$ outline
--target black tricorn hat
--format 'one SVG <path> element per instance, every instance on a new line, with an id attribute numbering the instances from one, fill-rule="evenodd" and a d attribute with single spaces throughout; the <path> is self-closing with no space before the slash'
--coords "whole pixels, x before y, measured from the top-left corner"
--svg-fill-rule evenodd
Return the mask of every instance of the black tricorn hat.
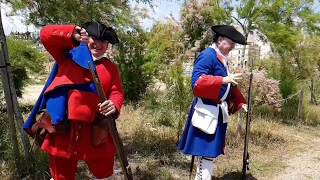
<path id="1" fill-rule="evenodd" d="M 107 40 L 109 43 L 114 44 L 119 43 L 119 40 L 117 35 L 115 31 L 112 27 L 108 27 L 105 25 L 99 22 L 87 22 L 82 25 L 82 28 L 86 29 L 86 30 L 91 38 L 92 37 L 93 39 L 102 40 Z"/>
<path id="2" fill-rule="evenodd" d="M 226 37 L 233 41 L 234 42 L 240 44 L 246 45 L 247 43 L 244 36 L 232 26 L 228 25 L 216 25 L 211 27 L 211 29 L 217 34 L 215 35 Z"/>

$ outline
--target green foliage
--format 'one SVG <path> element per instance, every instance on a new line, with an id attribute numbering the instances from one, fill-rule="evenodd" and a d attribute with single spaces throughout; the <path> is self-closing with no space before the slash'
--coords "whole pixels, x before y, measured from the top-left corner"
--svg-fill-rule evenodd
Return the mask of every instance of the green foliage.
<path id="1" fill-rule="evenodd" d="M 175 122 L 178 133 L 178 138 L 181 133 L 182 128 L 187 116 L 187 114 L 189 111 L 189 107 L 192 101 L 193 95 L 192 91 L 191 90 L 191 78 L 185 78 L 183 70 L 183 66 L 180 61 L 177 61 L 175 65 L 171 67 L 170 74 L 167 79 L 166 83 L 168 88 L 168 97 L 173 109 L 176 114 L 173 115 L 177 117 L 177 119 L 176 117 L 177 122 Z"/>
<path id="2" fill-rule="evenodd" d="M 313 78 L 320 69 L 318 65 L 320 61 L 320 56 L 319 52 L 320 48 L 319 45 L 320 41 L 320 37 L 315 35 L 311 35 L 313 36 L 306 37 L 299 45 L 294 54 L 293 58 L 297 66 L 299 74 L 299 79 L 304 79 L 302 80 Z"/>
<path id="3" fill-rule="evenodd" d="M 299 104 L 299 96 L 294 96 L 294 97 L 287 100 L 283 103 L 282 109 L 280 115 L 284 122 L 291 124 L 296 123 L 297 115 L 297 111 Z"/>
<path id="4" fill-rule="evenodd" d="M 118 55 L 114 58 L 119 64 L 119 65 L 127 99 L 131 101 L 135 101 L 139 100 L 143 96 L 148 85 L 151 81 L 152 76 L 150 72 L 145 70 L 145 65 L 148 61 L 143 53 L 145 53 L 144 44 L 147 38 L 145 33 L 139 28 L 130 31 L 124 32 L 120 32 L 120 42 L 117 46 Z"/>
<path id="5" fill-rule="evenodd" d="M 24 84 L 25 86 L 26 81 L 28 78 L 26 69 L 24 67 L 14 66 L 12 69 L 12 73 L 14 74 L 13 77 L 14 85 L 16 89 L 16 93 L 18 97 L 21 97 L 22 95 L 22 91 Z"/>
<path id="6" fill-rule="evenodd" d="M 123 5 L 118 0 L 100 1 L 92 1 L 70 0 L 62 0 L 54 1 L 40 0 L 36 1 L 22 0 L 16 0 L 12 1 L 6 1 L 11 4 L 16 11 L 21 10 L 25 10 L 29 23 L 32 23 L 37 26 L 42 26 L 48 24 L 55 24 L 53 23 L 61 24 L 72 23 L 76 24 L 80 24 L 85 22 L 91 19 L 100 20 L 103 18 L 112 19 L 119 19 L 119 13 L 116 13 L 117 8 Z M 111 17 L 107 17 L 107 15 L 111 15 Z"/>
<path id="7" fill-rule="evenodd" d="M 17 40 L 10 38 L 7 39 L 7 43 L 9 54 L 9 58 L 12 65 L 12 70 L 14 83 L 16 90 L 17 96 L 21 97 L 22 93 L 22 90 L 27 81 L 29 73 L 39 73 L 43 72 L 44 68 L 43 64 L 47 58 L 44 53 L 40 52 L 31 41 L 19 40 Z"/>
<path id="8" fill-rule="evenodd" d="M 168 22 L 164 24 L 159 23 L 155 25 L 149 34 L 149 40 L 147 46 L 148 51 L 146 55 L 150 60 L 148 64 L 150 68 L 153 67 L 155 77 L 165 84 L 161 84 L 165 88 L 164 92 L 158 92 L 154 89 L 150 90 L 148 95 L 147 106 L 151 108 L 155 114 L 159 114 L 156 122 L 161 125 L 175 127 L 178 131 L 179 134 L 186 116 L 190 104 L 193 96 L 191 90 L 190 78 L 185 77 L 183 64 L 189 57 L 183 53 L 185 53 L 184 45 L 181 41 L 182 34 L 181 33 L 181 27 L 172 22 Z"/>
<path id="9" fill-rule="evenodd" d="M 174 61 L 175 57 L 183 52 L 183 43 L 179 42 L 180 37 L 181 37 L 180 33 L 181 29 L 178 25 L 176 25 L 172 22 L 168 22 L 165 24 L 161 23 L 157 23 L 148 34 L 148 40 L 146 46 L 147 51 L 146 53 L 146 57 L 149 61 L 145 65 L 147 71 L 151 73 L 157 77 L 157 78 L 161 78 L 163 75 L 163 71 L 166 71 L 169 63 Z"/>
<path id="10" fill-rule="evenodd" d="M 33 42 L 24 40 L 17 40 L 9 37 L 7 40 L 8 49 L 9 53 L 9 57 L 12 64 L 17 67 L 24 67 L 30 72 L 35 73 L 39 73 L 43 72 L 44 67 L 43 63 L 47 60 L 47 58 L 44 53 L 40 52 L 40 50 L 38 50 Z"/>
<path id="11" fill-rule="evenodd" d="M 79 0 L 58 0 L 54 1 L 40 0 L 35 1 L 25 0 L 3 0 L 13 6 L 15 12 L 21 11 L 24 12 L 27 18 L 28 22 L 33 24 L 37 26 L 42 26 L 48 24 L 64 24 L 68 23 L 75 24 L 81 24 L 88 21 L 93 20 L 99 21 L 108 22 L 112 25 L 122 26 L 126 26 L 127 22 L 131 20 L 129 15 L 130 11 L 128 1 L 113 0 L 103 1 L 97 1 L 91 0 L 87 1 Z M 150 4 L 152 0 L 136 0 L 136 2 L 141 2 Z"/>
<path id="12" fill-rule="evenodd" d="M 120 40 L 120 44 L 116 46 L 116 55 L 115 59 L 119 64 L 120 69 L 127 99 L 131 101 L 136 101 L 140 99 L 144 93 L 146 88 L 151 81 L 151 74 L 147 64 L 148 60 L 145 56 L 145 43 L 147 40 L 146 34 L 142 29 L 137 21 L 138 13 L 131 11 L 128 1 L 121 1 L 117 0 L 107 1 L 96 1 L 68 0 L 48 1 L 42 0 L 38 1 L 16 0 L 7 2 L 13 5 L 15 11 L 24 10 L 28 18 L 28 22 L 38 26 L 49 24 L 81 24 L 88 21 L 93 20 L 104 22 L 108 25 L 115 26 Z M 151 3 L 151 0 L 138 0 L 136 2 Z"/>
<path id="13" fill-rule="evenodd" d="M 9 53 L 9 59 L 11 63 L 11 68 L 13 75 L 13 79 L 16 91 L 18 97 L 22 97 L 22 89 L 26 84 L 30 73 L 39 73 L 43 72 L 44 68 L 43 63 L 47 59 L 45 55 L 35 48 L 35 45 L 30 41 L 20 40 L 16 40 L 8 37 L 7 41 L 7 45 Z M 4 95 L 2 81 L 0 84 L 1 89 L 0 94 L 0 107 L 4 109 Z"/>
<path id="14" fill-rule="evenodd" d="M 267 71 L 267 78 L 275 79 L 276 80 L 280 80 L 281 74 L 281 70 L 280 72 L 281 66 L 280 68 L 281 60 L 279 58 L 275 57 L 271 57 L 271 58 L 263 60 L 257 61 L 259 62 L 254 65 L 255 67 L 253 68 L 260 70 L 265 70 L 266 73 Z"/>
<path id="15" fill-rule="evenodd" d="M 48 154 L 39 149 L 38 149 L 34 151 L 34 155 L 33 157 L 35 162 L 33 163 L 37 166 L 35 168 L 31 169 L 30 168 L 30 162 L 26 161 L 24 156 L 22 154 L 20 155 L 24 158 L 20 160 L 22 163 L 20 166 L 22 167 L 19 173 L 21 177 L 28 177 L 31 179 L 50 179 L 51 177 L 49 169 L 49 158 Z"/>
<path id="16" fill-rule="evenodd" d="M 279 86 L 281 94 L 283 98 L 287 98 L 288 96 L 297 92 L 299 84 L 298 77 L 298 75 L 295 67 L 291 65 L 287 65 L 289 64 L 286 60 L 281 60 L 275 57 L 266 60 L 260 61 L 254 67 L 260 70 L 265 70 L 267 73 L 268 78 L 274 79 L 276 80 L 280 80 L 280 84 Z"/>
<path id="17" fill-rule="evenodd" d="M 293 66 L 288 66 L 286 62 L 282 60 L 281 65 L 281 69 L 280 86 L 280 90 L 283 98 L 287 98 L 288 96 L 297 92 L 298 88 L 298 79 L 294 69 Z"/>
<path id="18" fill-rule="evenodd" d="M 187 117 L 189 111 L 189 107 L 192 101 L 193 95 L 191 88 L 191 79 L 185 76 L 183 72 L 183 67 L 180 61 L 178 59 L 177 62 L 171 65 L 171 67 L 166 71 L 167 75 L 163 78 L 164 80 L 165 90 L 161 90 L 151 89 L 145 98 L 145 105 L 147 109 L 149 109 L 151 114 L 153 114 L 155 121 L 154 123 L 161 126 L 172 127 L 175 129 L 178 141 L 182 132 L 183 126 Z"/>
<path id="19" fill-rule="evenodd" d="M 231 12 L 232 8 L 226 7 L 220 7 L 219 1 L 213 0 L 206 0 L 200 2 L 196 0 L 191 0 L 183 7 L 181 15 L 182 19 L 182 23 L 183 33 L 186 37 L 187 47 L 193 47 L 196 40 L 202 39 L 206 31 L 210 31 L 210 27 L 213 25 L 222 24 L 231 24 L 231 18 L 227 14 Z"/>

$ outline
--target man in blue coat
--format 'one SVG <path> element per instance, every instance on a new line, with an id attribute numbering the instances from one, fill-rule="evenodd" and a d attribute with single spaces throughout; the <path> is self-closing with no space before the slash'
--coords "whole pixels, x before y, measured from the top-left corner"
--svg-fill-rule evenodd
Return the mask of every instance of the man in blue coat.
<path id="1" fill-rule="evenodd" d="M 213 171 L 213 159 L 224 154 L 225 140 L 229 114 L 233 114 L 241 109 L 247 110 L 246 102 L 237 85 L 237 80 L 241 79 L 241 74 L 233 74 L 228 71 L 228 54 L 234 48 L 236 43 L 243 44 L 247 44 L 244 36 L 233 27 L 226 25 L 211 26 L 215 33 L 214 42 L 210 47 L 202 51 L 195 62 L 192 77 L 192 83 L 193 93 L 195 97 L 192 103 L 188 118 L 185 127 L 183 135 L 177 148 L 183 153 L 190 155 L 197 156 L 199 160 L 195 180 L 212 180 Z"/>

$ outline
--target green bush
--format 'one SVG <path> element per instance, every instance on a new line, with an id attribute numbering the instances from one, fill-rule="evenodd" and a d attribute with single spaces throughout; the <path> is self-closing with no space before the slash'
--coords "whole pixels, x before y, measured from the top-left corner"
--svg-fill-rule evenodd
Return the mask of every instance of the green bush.
<path id="1" fill-rule="evenodd" d="M 299 100 L 298 96 L 294 96 L 293 98 L 289 99 L 283 103 L 282 109 L 280 115 L 280 117 L 285 121 L 283 122 L 290 123 L 295 123 L 297 118 L 297 111 L 299 104 Z"/>
<path id="2" fill-rule="evenodd" d="M 289 77 L 285 77 L 281 79 L 280 84 L 280 90 L 283 98 L 285 98 L 292 94 L 296 93 L 298 89 L 298 82 L 297 80 L 290 77 L 290 75 L 287 76 Z"/>
<path id="3" fill-rule="evenodd" d="M 36 48 L 34 43 L 30 41 L 22 40 L 17 40 L 12 38 L 8 38 L 7 40 L 7 44 L 9 53 L 9 60 L 11 63 L 11 67 L 13 75 L 13 79 L 16 91 L 18 97 L 21 97 L 23 88 L 26 84 L 29 76 L 32 73 L 40 73 L 44 71 L 44 63 L 47 59 L 46 55 Z"/>
<path id="4" fill-rule="evenodd" d="M 119 65 L 119 68 L 121 72 L 121 76 L 124 87 L 126 98 L 130 101 L 136 101 L 140 100 L 143 96 L 145 92 L 147 87 L 151 81 L 152 75 L 147 71 L 145 71 L 145 65 L 149 60 L 145 58 L 144 53 L 145 53 L 144 44 L 146 40 L 146 35 L 141 29 L 137 29 L 130 32 L 119 32 L 121 39 L 119 44 L 117 47 L 118 54 L 115 58 Z"/>
<path id="5" fill-rule="evenodd" d="M 280 80 L 281 76 L 280 63 L 281 60 L 279 58 L 275 57 L 272 57 L 268 59 L 259 60 L 255 65 L 254 63 L 255 68 L 254 66 L 255 69 L 264 70 L 267 72 L 267 78 L 278 80 Z"/>
<path id="6" fill-rule="evenodd" d="M 298 81 L 296 69 L 288 62 L 287 61 L 289 60 L 282 60 L 280 66 L 281 66 L 280 73 L 280 90 L 283 98 L 287 98 L 288 96 L 297 92 L 298 88 Z"/>

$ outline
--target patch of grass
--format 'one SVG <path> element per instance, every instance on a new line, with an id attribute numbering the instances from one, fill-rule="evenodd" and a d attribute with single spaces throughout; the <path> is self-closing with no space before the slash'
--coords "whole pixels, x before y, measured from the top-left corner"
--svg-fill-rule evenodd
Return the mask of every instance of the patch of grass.
<path id="1" fill-rule="evenodd" d="M 168 168 L 166 168 L 162 170 L 160 175 L 160 179 L 163 180 L 174 180 L 174 178 L 171 172 Z"/>
<path id="2" fill-rule="evenodd" d="M 169 168 L 164 167 L 162 163 L 156 160 L 148 160 L 143 164 L 136 168 L 135 177 L 136 179 L 151 180 L 171 180 L 175 179 L 172 174 L 172 173 Z"/>
<path id="3" fill-rule="evenodd" d="M 286 142 L 285 137 L 281 132 L 279 129 L 281 129 L 281 125 L 280 124 L 269 119 L 270 120 L 260 117 L 254 117 L 252 120 L 250 128 L 250 135 L 249 133 L 250 140 L 253 144 L 266 148 L 270 147 L 273 145 L 282 144 Z M 233 116 L 229 124 L 228 133 L 228 137 L 227 144 L 232 148 L 238 148 L 239 146 L 239 142 L 244 141 L 245 131 L 245 118 L 244 116 L 236 117 L 238 116 Z M 240 119 L 240 123 L 238 122 Z"/>
<path id="4" fill-rule="evenodd" d="M 284 102 L 281 112 L 280 111 L 280 117 L 278 117 L 278 118 L 282 117 L 281 118 L 285 124 L 294 125 L 300 122 L 297 119 L 298 113 L 297 115 L 298 109 L 299 100 L 298 97 L 294 97 L 294 98 L 288 100 Z"/>
<path id="5" fill-rule="evenodd" d="M 151 178 L 158 179 L 162 178 L 185 179 L 188 177 L 188 172 L 190 160 L 178 152 L 175 145 L 176 140 L 175 129 L 171 127 L 160 126 L 153 122 L 157 119 L 143 107 L 135 107 L 128 105 L 123 110 L 119 124 L 119 130 L 122 134 L 132 163 L 138 164 L 138 169 L 135 174 L 139 177 L 147 179 Z M 249 145 L 250 149 L 252 175 L 251 179 L 263 177 L 267 174 L 271 174 L 277 170 L 282 168 L 282 163 L 276 154 L 284 154 L 286 146 L 290 140 L 288 133 L 285 129 L 291 126 L 281 124 L 282 121 L 276 122 L 272 118 L 258 117 L 254 117 L 251 126 L 250 141 Z M 232 116 L 228 128 L 227 145 L 225 151 L 226 155 L 218 158 L 215 173 L 217 179 L 227 179 L 231 177 L 237 178 L 237 172 L 241 172 L 244 137 L 244 130 L 245 118 L 243 113 L 240 117 L 241 121 L 241 129 L 240 134 L 237 130 L 237 116 Z"/>
<path id="6" fill-rule="evenodd" d="M 5 180 L 9 180 L 11 175 L 10 171 L 8 166 L 9 166 L 7 162 L 5 161 L 0 160 L 0 179 Z"/>
<path id="7" fill-rule="evenodd" d="M 156 178 L 159 174 L 159 164 L 155 161 L 147 161 L 142 165 L 140 165 L 140 166 L 136 168 L 135 177 L 136 175 L 137 179 L 145 179 L 147 180 L 156 179 Z"/>
<path id="8" fill-rule="evenodd" d="M 320 125 L 320 105 L 311 105 L 311 104 L 306 107 L 305 119 L 305 123 L 308 125 L 310 125 L 315 126 Z"/>
<path id="9" fill-rule="evenodd" d="M 129 157 L 129 161 L 136 179 L 172 179 L 183 180 L 188 178 L 188 172 L 190 160 L 177 151 L 177 131 L 175 127 L 160 125 L 156 114 L 161 112 L 156 109 L 150 110 L 140 104 L 135 106 L 129 105 L 125 106 L 119 119 L 117 125 Z M 265 113 L 255 114 L 251 126 L 249 149 L 251 164 L 251 179 L 257 179 L 270 177 L 284 168 L 283 161 L 283 157 L 293 153 L 299 150 L 298 145 L 305 140 L 306 133 L 311 138 L 317 135 L 315 130 L 311 132 L 308 126 L 304 128 L 292 126 L 285 124 L 275 116 L 267 117 L 268 112 Z M 225 151 L 226 155 L 218 158 L 215 169 L 215 173 L 216 179 L 239 179 L 242 165 L 245 117 L 243 112 L 240 117 L 240 130 L 238 131 L 237 115 L 231 118 L 228 129 L 227 144 Z M 29 179 L 49 179 L 48 157 L 43 152 L 36 154 L 36 160 L 39 167 L 32 177 L 30 175 Z M 78 179 L 88 179 L 92 178 L 86 166 L 79 163 Z M 312 107 L 313 113 L 318 113 L 317 107 Z M 6 171 L 6 169 L 0 167 L 6 172 L 10 172 L 10 168 Z M 2 178 L 0 173 L 0 180 Z"/>
<path id="10" fill-rule="evenodd" d="M 268 121 L 260 119 L 258 119 L 253 122 L 251 127 L 250 138 L 251 142 L 255 144 L 256 145 L 266 148 L 270 147 L 273 145 L 280 145 L 285 143 L 286 141 L 286 137 L 282 134 L 281 133 L 281 129 L 280 124 L 273 121 Z"/>
<path id="11" fill-rule="evenodd" d="M 289 127 L 273 120 L 262 117 L 254 117 L 251 125 L 249 137 L 250 137 L 249 145 L 250 165 L 251 169 L 250 172 L 252 173 L 249 179 L 259 179 L 260 177 L 264 177 L 284 167 L 279 159 L 278 155 L 285 153 L 284 147 L 288 144 L 290 140 L 285 129 Z M 215 172 L 216 179 L 241 179 L 242 163 L 244 143 L 245 127 L 245 117 L 243 113 L 240 117 L 236 115 L 232 117 L 229 123 L 227 141 L 227 145 L 225 149 L 225 156 L 220 156 L 217 160 Z M 240 123 L 238 123 L 238 118 L 240 118 Z"/>
<path id="12" fill-rule="evenodd" d="M 128 151 L 132 153 L 136 153 L 140 154 L 144 156 L 170 156 L 177 151 L 176 143 L 177 141 L 175 131 L 172 127 L 158 126 L 151 122 L 155 121 L 155 117 L 149 114 L 142 108 L 135 109 L 131 106 L 127 106 L 123 111 L 123 115 L 118 123 L 122 133 L 125 134 L 125 140 L 127 143 L 127 147 Z"/>
<path id="13" fill-rule="evenodd" d="M 8 117 L 4 114 L 0 113 L 0 160 L 8 160 L 10 155 L 8 149 L 10 149 L 9 137 L 9 133 L 8 131 L 9 127 L 8 124 L 8 120 L 5 118 L 3 117 Z"/>
<path id="14" fill-rule="evenodd" d="M 276 116 L 280 113 L 278 112 L 268 105 L 264 104 L 264 105 L 255 106 L 253 112 L 253 116 L 255 117 L 259 117 L 263 119 L 279 118 Z"/>
<path id="15" fill-rule="evenodd" d="M 77 168 L 76 179 L 94 179 L 94 178 L 88 168 L 87 164 L 83 161 L 79 161 L 78 164 Z"/>

